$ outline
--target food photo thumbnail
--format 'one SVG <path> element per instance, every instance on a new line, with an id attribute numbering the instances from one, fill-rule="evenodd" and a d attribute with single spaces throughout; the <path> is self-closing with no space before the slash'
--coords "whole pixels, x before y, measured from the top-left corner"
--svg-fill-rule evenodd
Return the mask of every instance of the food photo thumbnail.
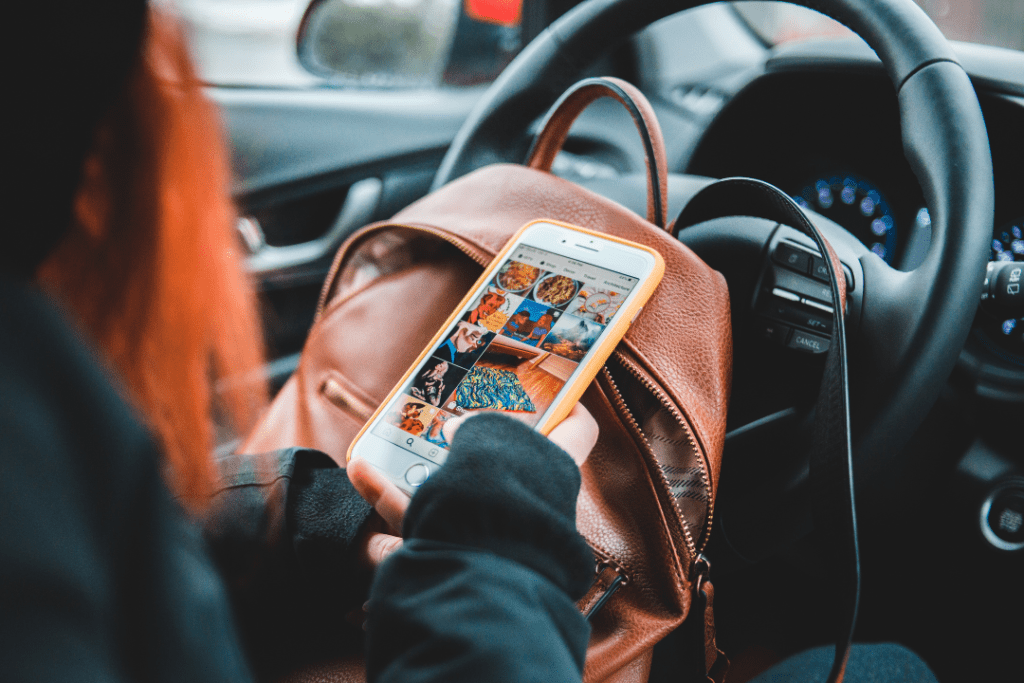
<path id="1" fill-rule="evenodd" d="M 536 302 L 557 308 L 563 308 L 570 302 L 580 289 L 582 283 L 567 276 L 552 273 L 541 278 L 531 293 L 531 297 Z"/>
<path id="2" fill-rule="evenodd" d="M 538 267 L 515 261 L 508 261 L 499 269 L 494 281 L 496 285 L 507 292 L 520 294 L 528 291 L 536 282 L 543 271 Z"/>
<path id="3" fill-rule="evenodd" d="M 596 321 L 601 324 L 607 324 L 611 317 L 617 312 L 629 293 L 631 287 L 618 288 L 600 287 L 588 285 L 584 285 L 567 308 L 566 311 L 576 316 Z"/>

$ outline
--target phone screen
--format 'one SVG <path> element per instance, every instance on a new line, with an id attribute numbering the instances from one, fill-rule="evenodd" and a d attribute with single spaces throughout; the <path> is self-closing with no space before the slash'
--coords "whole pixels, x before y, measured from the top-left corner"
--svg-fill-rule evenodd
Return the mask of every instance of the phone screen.
<path id="1" fill-rule="evenodd" d="M 639 279 L 535 247 L 520 244 L 498 268 L 486 287 L 473 299 L 388 406 L 371 433 L 433 463 L 443 464 L 449 447 L 441 428 L 447 420 L 473 410 L 502 411 L 532 426 L 539 422 L 579 365 L 584 362 L 607 325 L 612 322 Z"/>

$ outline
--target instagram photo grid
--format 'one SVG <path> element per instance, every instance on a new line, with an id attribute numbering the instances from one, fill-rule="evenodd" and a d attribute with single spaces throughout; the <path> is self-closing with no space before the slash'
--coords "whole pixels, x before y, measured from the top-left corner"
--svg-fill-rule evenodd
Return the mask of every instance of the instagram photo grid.
<path id="1" fill-rule="evenodd" d="M 620 287 L 601 286 L 600 277 L 581 275 L 572 278 L 574 261 L 552 261 L 553 254 L 525 246 L 522 250 L 532 264 L 513 258 L 502 265 L 446 337 L 433 349 L 424 366 L 416 372 L 383 419 L 376 433 L 389 440 L 411 443 L 414 436 L 428 442 L 431 457 L 449 447 L 442 430 L 444 423 L 453 417 L 477 410 L 501 411 L 532 426 L 536 424 L 594 344 L 631 289 L 633 281 Z"/>

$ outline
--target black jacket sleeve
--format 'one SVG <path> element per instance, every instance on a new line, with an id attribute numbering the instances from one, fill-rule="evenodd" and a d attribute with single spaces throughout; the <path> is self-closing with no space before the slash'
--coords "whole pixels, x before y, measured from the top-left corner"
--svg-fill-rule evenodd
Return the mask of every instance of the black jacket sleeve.
<path id="1" fill-rule="evenodd" d="M 561 449 L 521 423 L 499 414 L 485 414 L 468 419 L 456 435 L 446 464 L 422 486 L 410 503 L 405 524 L 406 543 L 380 569 L 372 587 L 368 619 L 368 673 L 370 681 L 411 683 L 477 681 L 580 681 L 590 628 L 574 604 L 590 586 L 594 573 L 594 557 L 575 527 L 575 504 L 581 481 L 577 467 Z"/>
<path id="2" fill-rule="evenodd" d="M 364 601 L 370 576 L 357 560 L 357 541 L 366 529 L 372 509 L 353 489 L 343 469 L 324 453 L 308 449 L 294 448 L 258 455 L 229 455 L 218 460 L 220 484 L 203 519 L 204 534 L 212 555 L 231 593 L 233 607 L 249 656 L 260 673 L 271 677 L 298 661 L 336 650 L 340 643 L 356 643 L 354 628 L 345 623 L 344 614 Z"/>
<path id="3" fill-rule="evenodd" d="M 0 281 L 0 623 L 0 657 L 11 680 L 158 681 L 250 680 L 221 583 L 198 531 L 171 499 L 160 476 L 158 451 L 96 362 L 40 292 Z M 408 547 L 378 577 L 379 610 L 370 616 L 395 627 L 393 639 L 383 635 L 371 649 L 370 666 L 379 679 L 404 680 L 527 680 L 579 679 L 588 629 L 571 602 L 586 586 L 592 566 L 585 544 L 571 533 L 578 475 L 566 456 L 527 429 L 493 418 L 476 418 L 464 427 L 448 467 L 424 488 L 411 507 Z M 311 632 L 338 645 L 330 627 L 344 622 L 339 607 L 353 596 L 352 543 L 370 512 L 349 487 L 347 477 L 321 453 L 293 449 L 262 458 L 221 462 L 231 483 L 214 499 L 206 529 L 248 634 L 261 633 L 270 651 L 304 656 L 288 642 Z M 471 525 L 457 519 L 469 506 L 476 520 Z M 465 469 L 490 460 L 490 473 Z M 518 442 L 522 450 L 515 458 L 505 444 Z M 324 629 L 309 614 L 324 614 Z M 501 521 L 511 511 L 516 522 Z"/>
<path id="4" fill-rule="evenodd" d="M 199 533 L 172 500 L 160 476 L 158 451 L 90 353 L 41 293 L 24 284 L 0 281 L 0 657 L 5 681 L 248 681 L 249 671 L 240 649 L 221 582 L 205 551 Z"/>

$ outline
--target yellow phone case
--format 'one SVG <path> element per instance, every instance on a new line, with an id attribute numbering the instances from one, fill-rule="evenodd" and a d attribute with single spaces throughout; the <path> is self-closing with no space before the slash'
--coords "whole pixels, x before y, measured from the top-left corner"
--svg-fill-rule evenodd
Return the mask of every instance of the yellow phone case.
<path id="1" fill-rule="evenodd" d="M 492 261 L 425 348 L 352 441 L 346 455 L 346 461 L 350 461 L 355 444 L 362 438 L 369 427 L 390 404 L 394 398 L 409 381 L 415 371 L 438 344 L 457 320 L 462 309 L 468 305 L 490 281 L 499 265 L 503 262 L 520 236 L 532 226 L 541 223 L 552 224 L 601 239 L 625 245 L 648 252 L 655 258 L 655 266 L 628 307 L 618 312 L 616 320 L 602 345 L 592 350 L 582 369 L 568 387 L 560 402 L 544 421 L 533 427 L 545 436 L 568 415 L 607 360 L 661 280 L 664 272 L 664 260 L 658 252 L 650 247 L 592 230 L 551 219 L 538 219 L 528 223 L 518 230 Z"/>

